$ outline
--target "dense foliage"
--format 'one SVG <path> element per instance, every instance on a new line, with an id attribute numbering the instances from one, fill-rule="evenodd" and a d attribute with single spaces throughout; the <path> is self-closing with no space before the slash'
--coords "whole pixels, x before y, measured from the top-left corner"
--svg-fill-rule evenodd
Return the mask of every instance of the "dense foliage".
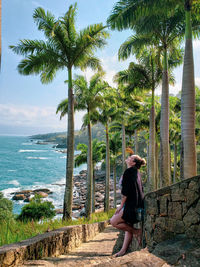
<path id="1" fill-rule="evenodd" d="M 41 219 L 49 218 L 53 218 L 55 216 L 55 212 L 54 207 L 52 203 L 48 201 L 43 201 L 39 195 L 36 195 L 30 202 L 30 203 L 24 206 L 20 214 L 17 218 L 18 220 L 23 221 L 29 221 L 34 220 L 38 221 Z"/>
<path id="2" fill-rule="evenodd" d="M 10 221 L 8 220 L 13 219 L 13 213 L 12 215 L 13 206 L 12 201 L 9 200 L 3 197 L 3 195 L 0 191 L 0 224 L 4 221 Z"/>

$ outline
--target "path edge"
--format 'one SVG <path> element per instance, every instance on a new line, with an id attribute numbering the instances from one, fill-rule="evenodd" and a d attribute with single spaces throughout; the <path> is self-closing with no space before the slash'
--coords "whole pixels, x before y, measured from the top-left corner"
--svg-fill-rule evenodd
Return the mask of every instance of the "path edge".
<path id="1" fill-rule="evenodd" d="M 75 248 L 79 246 L 84 242 L 86 242 L 94 238 L 97 234 L 101 232 L 106 228 L 108 224 L 108 220 L 106 221 L 89 224 L 70 226 L 63 227 L 43 234 L 40 234 L 31 238 L 19 242 L 6 245 L 0 247 L 0 266 L 2 267 L 15 266 L 19 264 L 23 264 L 24 260 L 36 260 L 40 259 L 44 257 L 56 257 L 62 254 L 67 253 L 71 251 Z"/>

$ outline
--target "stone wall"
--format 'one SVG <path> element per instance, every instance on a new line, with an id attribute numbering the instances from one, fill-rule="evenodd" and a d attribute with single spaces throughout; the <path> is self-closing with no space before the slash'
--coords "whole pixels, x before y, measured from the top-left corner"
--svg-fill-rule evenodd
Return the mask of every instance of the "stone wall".
<path id="1" fill-rule="evenodd" d="M 82 242 L 86 242 L 94 237 L 95 235 L 104 230 L 108 223 L 109 222 L 99 222 L 101 223 L 88 224 L 84 225 L 70 226 L 65 227 L 52 231 L 42 234 L 38 235 L 34 237 L 20 242 L 0 247 L 0 267 L 15 266 L 21 263 L 25 260 L 30 260 L 39 259 L 43 257 L 54 257 L 68 252 L 79 246 Z"/>
<path id="2" fill-rule="evenodd" d="M 200 176 L 196 176 L 182 181 L 172 185 L 147 194 L 145 197 L 146 217 L 144 225 L 144 229 L 145 237 L 148 247 L 152 249 L 159 243 L 165 240 L 170 239 L 177 235 L 181 234 L 185 234 L 189 238 L 200 238 Z"/>

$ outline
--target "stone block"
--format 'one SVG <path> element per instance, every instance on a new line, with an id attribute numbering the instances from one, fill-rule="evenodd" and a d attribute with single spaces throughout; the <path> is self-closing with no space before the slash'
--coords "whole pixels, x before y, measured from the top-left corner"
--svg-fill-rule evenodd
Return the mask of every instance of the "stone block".
<path id="1" fill-rule="evenodd" d="M 164 217 L 157 217 L 155 223 L 155 227 L 158 227 L 164 230 L 168 229 L 167 228 L 167 224 L 168 218 Z"/>
<path id="2" fill-rule="evenodd" d="M 170 194 L 166 194 L 162 196 L 159 201 L 160 205 L 160 215 L 165 216 L 167 216 L 168 212 L 168 203 L 170 200 Z"/>
<path id="3" fill-rule="evenodd" d="M 168 207 L 168 213 L 169 217 L 179 220 L 182 220 L 182 207 L 181 203 L 177 202 L 169 202 Z"/>
<path id="4" fill-rule="evenodd" d="M 187 189 L 186 188 L 185 193 L 187 206 L 190 206 L 199 198 L 199 194 L 197 192 Z"/>
<path id="5" fill-rule="evenodd" d="M 187 212 L 188 211 L 187 204 L 184 202 L 181 203 L 182 207 L 182 216 L 184 216 Z"/>
<path id="6" fill-rule="evenodd" d="M 190 181 L 188 188 L 188 189 L 198 192 L 198 188 L 199 190 L 198 186 L 198 182 L 199 181 L 194 180 Z"/>
<path id="7" fill-rule="evenodd" d="M 200 198 L 195 208 L 195 211 L 199 214 L 200 214 Z"/>
<path id="8" fill-rule="evenodd" d="M 167 223 L 167 227 L 166 231 L 171 232 L 173 232 L 179 234 L 184 233 L 185 229 L 185 227 L 183 221 L 178 220 L 170 218 L 169 218 L 167 222 L 168 224 Z"/>
<path id="9" fill-rule="evenodd" d="M 196 223 L 200 222 L 200 215 L 197 213 L 196 212 L 194 208 L 192 207 L 191 207 L 183 218 L 183 222 L 184 222 L 186 228 L 189 228 L 192 224 L 196 224 Z"/>
<path id="10" fill-rule="evenodd" d="M 159 213 L 158 212 L 157 199 L 156 198 L 152 198 L 148 197 L 149 198 L 145 198 L 145 206 L 147 214 L 155 215 Z"/>

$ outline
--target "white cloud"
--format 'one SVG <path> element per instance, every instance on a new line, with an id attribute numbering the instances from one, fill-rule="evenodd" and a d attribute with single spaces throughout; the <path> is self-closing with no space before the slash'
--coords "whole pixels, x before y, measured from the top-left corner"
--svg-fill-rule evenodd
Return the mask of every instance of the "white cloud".
<path id="1" fill-rule="evenodd" d="M 200 77 L 196 77 L 198 78 L 195 78 L 195 85 L 199 87 L 200 87 Z"/>
<path id="2" fill-rule="evenodd" d="M 20 126 L 35 127 L 52 128 L 52 130 L 61 131 L 66 131 L 67 127 L 67 118 L 63 118 L 61 121 L 59 118 L 59 113 L 57 116 L 55 107 L 50 107 L 52 106 L 47 107 L 29 106 L 21 106 L 9 104 L 0 104 L 0 124 L 5 125 L 13 125 Z M 82 124 L 82 119 L 83 113 L 79 113 L 75 114 L 75 129 L 80 129 L 80 128 Z"/>

